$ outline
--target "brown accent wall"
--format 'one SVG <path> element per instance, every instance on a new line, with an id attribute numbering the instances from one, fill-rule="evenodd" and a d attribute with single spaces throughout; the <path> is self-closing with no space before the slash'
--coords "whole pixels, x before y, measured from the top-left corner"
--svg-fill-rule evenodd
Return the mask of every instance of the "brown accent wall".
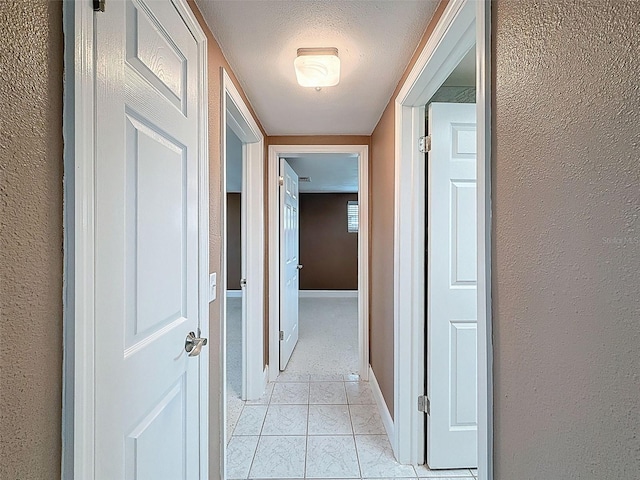
<path id="1" fill-rule="evenodd" d="M 416 50 L 371 137 L 370 168 L 370 221 L 371 225 L 370 264 L 370 363 L 392 417 L 394 413 L 394 330 L 393 319 L 394 305 L 393 301 L 394 279 L 394 200 L 395 164 L 395 99 L 444 10 L 449 0 L 443 0 L 435 12 Z"/>
<path id="2" fill-rule="evenodd" d="M 232 290 L 240 290 L 241 268 L 241 193 L 227 193 L 227 289 Z"/>
<path id="3" fill-rule="evenodd" d="M 358 197 L 357 193 L 301 193 L 299 209 L 300 215 L 300 245 L 299 258 L 303 268 L 300 272 L 300 290 L 358 290 L 358 234 L 347 232 L 347 201 L 357 201 Z"/>
<path id="4" fill-rule="evenodd" d="M 1 61 L 0 106 L 0 479 L 46 479 L 61 478 L 62 353 L 63 197 L 62 191 L 63 163 L 62 110 L 63 68 L 62 2 L 8 0 L 0 2 L 0 57 Z"/>
<path id="5" fill-rule="evenodd" d="M 640 469 L 640 92 L 640 5 L 637 1 L 605 0 L 594 2 L 500 0 L 493 4 L 494 62 L 492 190 L 493 222 L 494 446 L 495 480 L 555 478 L 564 480 L 638 478 Z"/>

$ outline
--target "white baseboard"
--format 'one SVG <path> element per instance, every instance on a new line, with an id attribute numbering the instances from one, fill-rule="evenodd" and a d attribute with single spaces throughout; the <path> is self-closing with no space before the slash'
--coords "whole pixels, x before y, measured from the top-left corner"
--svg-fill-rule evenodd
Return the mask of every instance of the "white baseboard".
<path id="1" fill-rule="evenodd" d="M 369 383 L 375 400 L 390 443 L 393 445 L 395 436 L 394 429 L 394 422 L 389 411 L 372 368 L 369 365 Z"/>
<path id="2" fill-rule="evenodd" d="M 299 297 L 302 298 L 358 298 L 358 290 L 299 290 Z"/>
<path id="3" fill-rule="evenodd" d="M 226 298 L 241 298 L 242 296 L 242 290 L 227 290 L 226 296 L 228 297 Z"/>

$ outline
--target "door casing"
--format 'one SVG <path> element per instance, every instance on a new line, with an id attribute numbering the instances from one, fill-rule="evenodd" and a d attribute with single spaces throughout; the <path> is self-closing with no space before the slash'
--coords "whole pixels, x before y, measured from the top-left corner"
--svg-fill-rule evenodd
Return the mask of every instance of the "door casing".
<path id="1" fill-rule="evenodd" d="M 236 134 L 243 144 L 242 150 L 243 160 L 243 202 L 246 202 L 246 252 L 241 253 L 245 256 L 247 282 L 243 294 L 246 298 L 246 322 L 242 327 L 242 354 L 243 372 L 242 387 L 244 399 L 253 400 L 260 398 L 265 390 L 268 374 L 268 368 L 264 362 L 264 212 L 264 140 L 262 132 L 235 85 L 224 68 L 221 68 L 221 110 L 220 114 L 221 148 L 222 208 L 222 227 L 223 231 L 222 252 L 222 266 L 219 279 L 220 289 L 218 293 L 222 306 L 222 319 L 220 323 L 219 364 L 219 378 L 222 395 L 214 397 L 222 403 L 215 410 L 220 413 L 220 441 L 221 447 L 220 478 L 226 478 L 226 447 L 227 443 L 226 380 L 227 255 L 226 139 L 227 126 Z"/>
<path id="2" fill-rule="evenodd" d="M 279 204 L 278 178 L 280 156 L 313 153 L 358 154 L 358 192 L 359 214 L 358 259 L 358 318 L 359 374 L 362 380 L 368 380 L 369 376 L 369 210 L 368 145 L 270 145 L 268 149 L 268 207 L 269 223 L 268 227 L 269 255 L 268 277 L 269 313 L 269 381 L 275 381 L 279 372 L 279 314 L 280 306 L 279 293 L 280 287 Z"/>
<path id="3" fill-rule="evenodd" d="M 394 426 L 392 446 L 397 459 L 402 463 L 424 464 L 425 442 L 424 414 L 416 410 L 417 397 L 424 394 L 425 360 L 425 233 L 423 228 L 425 215 L 425 174 L 424 155 L 417 150 L 418 139 L 425 132 L 425 105 L 472 45 L 476 45 L 477 146 L 478 292 L 478 469 L 481 480 L 493 479 L 492 454 L 493 433 L 492 421 L 491 272 L 491 235 L 490 186 L 491 170 L 490 127 L 491 75 L 490 52 L 491 1 L 485 0 L 450 0 L 445 10 L 395 99 L 395 172 L 394 283 Z"/>
<path id="4" fill-rule="evenodd" d="M 95 329 L 94 301 L 95 187 L 94 183 L 95 167 L 95 94 L 94 19 L 100 12 L 93 12 L 92 2 L 63 2 L 63 21 L 65 41 L 65 77 L 63 127 L 65 138 L 64 161 L 65 170 L 64 189 L 64 230 L 63 375 L 62 478 L 70 480 L 74 478 L 93 479 L 95 470 L 94 418 L 94 396 L 96 379 L 94 375 Z M 199 187 L 198 210 L 199 245 L 198 250 L 198 306 L 202 336 L 209 337 L 209 188 L 207 91 L 207 39 L 196 18 L 185 0 L 171 0 L 196 40 L 198 53 L 198 115 L 199 119 L 198 160 L 198 177 Z M 209 389 L 208 351 L 201 354 L 200 382 L 200 478 L 208 478 L 209 456 L 208 405 Z"/>

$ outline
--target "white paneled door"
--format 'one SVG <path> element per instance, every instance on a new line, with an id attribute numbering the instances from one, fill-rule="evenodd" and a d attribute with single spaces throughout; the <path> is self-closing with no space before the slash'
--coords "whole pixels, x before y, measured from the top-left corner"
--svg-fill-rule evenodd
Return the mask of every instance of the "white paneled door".
<path id="1" fill-rule="evenodd" d="M 289 360 L 298 340 L 299 286 L 299 271 L 301 267 L 299 263 L 299 209 L 298 176 L 285 159 L 280 159 L 280 169 L 282 181 L 280 188 L 280 213 L 281 217 L 280 226 L 280 370 L 284 370 Z"/>
<path id="2" fill-rule="evenodd" d="M 477 467 L 477 315 L 476 160 L 476 104 L 431 103 L 428 115 L 431 149 L 428 155 L 428 184 L 427 349 L 427 394 L 430 401 L 430 413 L 427 418 L 427 462 L 431 469 Z"/>
<path id="3" fill-rule="evenodd" d="M 106 11 L 95 15 L 96 75 L 96 98 L 95 311 L 95 478 L 105 480 L 200 479 L 199 364 L 207 355 L 189 356 L 185 346 L 189 331 L 199 337 L 198 297 L 198 133 L 198 73 L 197 42 L 174 4 L 169 0 L 128 0 L 106 2 Z M 203 346 L 197 337 L 192 343 L 191 355 L 199 353 Z"/>

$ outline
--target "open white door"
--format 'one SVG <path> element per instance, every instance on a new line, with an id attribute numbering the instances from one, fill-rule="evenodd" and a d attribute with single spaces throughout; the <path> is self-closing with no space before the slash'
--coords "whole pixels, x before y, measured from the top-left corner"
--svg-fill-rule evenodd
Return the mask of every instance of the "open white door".
<path id="1" fill-rule="evenodd" d="M 201 477 L 199 398 L 199 370 L 207 359 L 205 341 L 199 337 L 199 132 L 199 64 L 197 41 L 172 1 L 107 1 L 106 11 L 95 15 L 96 76 L 95 265 L 95 479 L 197 479 Z"/>
<path id="2" fill-rule="evenodd" d="M 280 161 L 280 169 L 282 181 L 280 192 L 281 205 L 280 214 L 280 340 L 280 370 L 284 371 L 298 340 L 299 288 L 299 271 L 301 267 L 298 263 L 299 255 L 299 241 L 298 176 L 283 157 Z"/>
<path id="3" fill-rule="evenodd" d="M 432 103 L 429 107 L 429 130 L 431 137 L 431 150 L 428 155 L 428 189 L 427 336 L 427 395 L 430 402 L 430 413 L 427 418 L 427 463 L 431 469 L 477 467 L 477 268 L 476 173 L 476 104 Z"/>

